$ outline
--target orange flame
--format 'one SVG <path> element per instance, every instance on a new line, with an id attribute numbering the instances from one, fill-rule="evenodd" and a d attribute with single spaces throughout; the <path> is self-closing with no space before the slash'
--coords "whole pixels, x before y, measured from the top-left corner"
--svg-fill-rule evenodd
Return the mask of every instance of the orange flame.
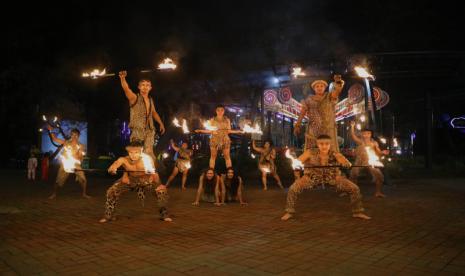
<path id="1" fill-rule="evenodd" d="M 163 62 L 158 65 L 158 69 L 161 70 L 175 70 L 177 67 L 177 65 L 173 63 L 172 59 L 168 58 L 165 58 Z"/>
<path id="2" fill-rule="evenodd" d="M 303 169 L 304 166 L 302 162 L 298 159 L 294 157 L 290 154 L 290 149 L 287 149 L 285 155 L 286 157 L 292 161 L 292 168 L 295 170 L 299 169 Z"/>
<path id="3" fill-rule="evenodd" d="M 106 68 L 105 68 L 101 71 L 97 69 L 92 70 L 94 71 L 88 72 L 84 72 L 82 75 L 82 77 L 87 77 L 85 78 L 91 77 L 89 78 L 95 79 L 99 77 L 107 75 L 106 74 Z"/>
<path id="4" fill-rule="evenodd" d="M 291 74 L 295 77 L 293 78 L 297 78 L 299 76 L 304 76 L 307 74 L 304 72 L 302 72 L 302 68 L 300 67 L 296 67 L 292 68 L 293 72 Z"/>
<path id="5" fill-rule="evenodd" d="M 175 117 L 173 120 L 173 123 L 175 126 L 183 129 L 183 133 L 186 134 L 190 133 L 189 129 L 187 125 L 187 122 L 184 118 L 182 121 L 182 125 L 179 124 L 179 120 Z"/>
<path id="6" fill-rule="evenodd" d="M 173 120 L 173 124 L 177 127 L 181 127 L 181 125 L 179 123 L 178 119 L 175 117 Z"/>
<path id="7" fill-rule="evenodd" d="M 263 133 L 258 124 L 258 123 L 254 126 L 256 127 L 252 127 L 248 124 L 245 124 L 243 130 L 244 133 L 261 134 L 263 134 Z"/>
<path id="8" fill-rule="evenodd" d="M 363 67 L 358 66 L 357 65 L 354 69 L 359 77 L 370 79 L 374 79 L 374 76 L 368 73 L 367 69 Z"/>
<path id="9" fill-rule="evenodd" d="M 147 154 L 143 153 L 141 155 L 144 167 L 145 173 L 148 174 L 154 174 L 155 172 L 155 168 L 153 160 L 151 156 Z"/>
<path id="10" fill-rule="evenodd" d="M 60 157 L 63 167 L 64 171 L 68 173 L 74 173 L 77 165 L 81 164 L 81 161 L 77 159 L 73 156 L 71 147 L 67 146 L 65 147 L 64 147 L 63 151 Z"/>
<path id="11" fill-rule="evenodd" d="M 394 138 L 393 141 L 393 147 L 398 147 L 398 142 L 397 138 Z"/>

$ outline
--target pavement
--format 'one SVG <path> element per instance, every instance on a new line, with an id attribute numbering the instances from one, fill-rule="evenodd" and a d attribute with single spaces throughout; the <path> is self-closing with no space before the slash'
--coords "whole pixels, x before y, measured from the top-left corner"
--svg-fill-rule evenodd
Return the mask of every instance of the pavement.
<path id="1" fill-rule="evenodd" d="M 80 186 L 70 178 L 55 200 L 48 200 L 52 183 L 28 182 L 23 171 L 0 171 L 2 176 L 0 199 L 0 275 L 249 275 L 465 275 L 465 179 L 394 179 L 391 185 L 384 188 L 387 198 L 381 199 L 372 197 L 374 188 L 372 183 L 360 183 L 365 207 L 372 220 L 367 221 L 351 218 L 348 197 L 340 197 L 332 189 L 306 191 L 299 197 L 296 217 L 286 222 L 281 222 L 286 194 L 270 180 L 269 191 L 261 191 L 258 178 L 246 180 L 245 196 L 250 205 L 243 207 L 235 204 L 219 207 L 203 202 L 200 207 L 192 206 L 197 186 L 194 178 L 190 178 L 187 191 L 180 191 L 180 177 L 169 190 L 170 196 L 169 210 L 175 222 L 161 222 L 156 215 L 155 201 L 151 196 L 147 196 L 145 207 L 141 206 L 135 193 L 125 193 L 117 208 L 118 219 L 104 225 L 98 222 L 104 212 L 105 191 L 114 181 L 111 177 L 88 175 L 90 199 L 80 198 Z M 285 180 L 286 187 L 292 180 Z"/>

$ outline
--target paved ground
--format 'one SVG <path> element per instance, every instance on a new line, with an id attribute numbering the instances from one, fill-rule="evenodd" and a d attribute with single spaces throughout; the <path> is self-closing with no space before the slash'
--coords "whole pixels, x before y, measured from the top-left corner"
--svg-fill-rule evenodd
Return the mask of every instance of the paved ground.
<path id="1" fill-rule="evenodd" d="M 134 194 L 127 193 L 119 205 L 119 220 L 102 226 L 97 222 L 103 213 L 104 192 L 113 180 L 103 177 L 89 177 L 91 200 L 80 199 L 78 186 L 70 180 L 55 201 L 45 200 L 51 188 L 43 184 L 26 182 L 18 172 L 2 171 L 0 202 L 0 274 L 7 275 L 101 274 L 162 275 L 312 275 L 316 274 L 397 275 L 414 275 L 435 274 L 444 275 L 465 274 L 465 179 L 441 179 L 395 180 L 394 185 L 386 188 L 387 199 L 376 199 L 371 196 L 373 189 L 368 183 L 361 186 L 367 211 L 373 218 L 370 222 L 351 218 L 347 198 L 340 198 L 333 191 L 321 190 L 304 193 L 300 199 L 297 218 L 288 222 L 280 222 L 286 194 L 276 188 L 263 193 L 256 183 L 249 183 L 246 193 L 249 206 L 229 205 L 225 207 L 215 207 L 209 204 L 193 207 L 194 187 L 182 193 L 177 183 L 171 190 L 170 210 L 175 221 L 171 223 L 160 222 L 153 214 L 154 201 L 148 200 L 145 208 L 141 207 Z"/>

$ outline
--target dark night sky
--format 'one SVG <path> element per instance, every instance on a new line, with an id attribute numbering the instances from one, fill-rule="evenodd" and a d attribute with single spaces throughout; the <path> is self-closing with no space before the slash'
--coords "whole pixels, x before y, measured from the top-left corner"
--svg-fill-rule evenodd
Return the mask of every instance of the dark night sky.
<path id="1" fill-rule="evenodd" d="M 465 101 L 463 80 L 465 48 L 463 33 L 465 5 L 444 1 L 193 1 L 186 3 L 179 1 L 145 3 L 136 1 L 120 2 L 71 2 L 66 4 L 26 6 L 20 3 L 2 9 L 1 23 L 4 27 L 1 46 L 2 62 L 0 85 L 2 96 L 1 120 L 8 130 L 8 138 L 22 142 L 34 139 L 35 119 L 40 112 L 54 112 L 61 104 L 60 97 L 67 97 L 83 105 L 88 104 L 90 92 L 104 90 L 99 97 L 90 99 L 95 103 L 111 105 L 116 111 L 127 107 L 115 81 L 103 80 L 98 84 L 83 83 L 79 76 L 82 71 L 97 66 L 105 67 L 110 70 L 150 68 L 164 55 L 176 56 L 182 69 L 177 77 L 169 77 L 158 89 L 160 104 L 171 105 L 166 91 L 177 91 L 181 96 L 193 81 L 233 78 L 245 72 L 270 69 L 271 65 L 297 62 L 305 66 L 316 62 L 327 65 L 331 70 L 342 71 L 356 53 L 367 60 L 378 79 L 376 83 L 387 90 L 393 99 L 387 110 L 413 120 L 415 114 L 402 111 L 407 106 L 420 104 L 425 90 L 431 90 L 437 97 L 460 94 L 451 100 L 447 97 L 438 99 L 438 109 L 454 114 L 459 114 Z M 13 112 L 18 112 L 18 118 L 14 123 L 10 117 Z M 124 110 L 121 119 L 128 114 Z M 411 108 L 409 112 L 419 112 Z M 102 116 L 104 120 L 112 116 Z"/>

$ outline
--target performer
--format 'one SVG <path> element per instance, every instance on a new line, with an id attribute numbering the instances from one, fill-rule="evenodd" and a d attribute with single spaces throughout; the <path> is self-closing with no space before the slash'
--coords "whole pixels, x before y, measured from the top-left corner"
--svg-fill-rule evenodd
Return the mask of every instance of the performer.
<path id="1" fill-rule="evenodd" d="M 166 186 L 160 183 L 159 175 L 155 172 L 149 174 L 144 171 L 146 170 L 142 156 L 143 144 L 141 141 L 132 141 L 126 148 L 128 155 L 118 159 L 109 167 L 108 172 L 112 174 L 116 174 L 118 168 L 122 167 L 126 170 L 121 178 L 114 183 L 106 192 L 106 207 L 104 217 L 99 221 L 103 223 L 114 219 L 114 212 L 117 204 L 122 194 L 128 191 L 136 191 L 140 200 L 144 200 L 146 191 L 152 192 L 157 198 L 160 219 L 168 222 L 172 221 L 168 214 L 166 206 L 168 201 L 168 195 Z M 153 167 L 153 160 L 151 160 Z"/>
<path id="2" fill-rule="evenodd" d="M 302 101 L 302 109 L 294 128 L 295 135 L 299 135 L 302 120 L 306 115 L 308 119 L 308 124 L 305 136 L 305 149 L 316 148 L 316 138 L 320 135 L 324 134 L 331 137 L 331 147 L 334 152 L 339 152 L 339 146 L 337 140 L 337 129 L 335 119 L 335 106 L 342 91 L 344 84 L 344 82 L 339 74 L 334 76 L 334 81 L 330 86 L 330 90 L 327 94 L 325 90 L 329 84 L 323 80 L 316 80 L 312 82 L 311 86 L 315 93 L 314 95 L 310 95 L 306 99 Z"/>
<path id="3" fill-rule="evenodd" d="M 257 147 L 253 139 L 252 144 L 253 149 L 259 153 L 260 153 L 259 168 L 262 174 L 262 178 L 263 190 L 267 190 L 267 177 L 269 173 L 277 182 L 278 186 L 282 189 L 284 189 L 279 176 L 277 172 L 276 165 L 275 167 L 276 152 L 272 145 L 271 141 L 266 141 L 263 147 Z"/>
<path id="4" fill-rule="evenodd" d="M 36 181 L 35 180 L 36 173 L 38 162 L 38 161 L 34 154 L 32 152 L 28 161 L 28 170 L 27 174 L 28 180 Z"/>
<path id="5" fill-rule="evenodd" d="M 212 168 L 208 168 L 201 176 L 200 175 L 198 188 L 195 201 L 191 204 L 195 206 L 200 206 L 200 200 L 207 202 L 213 203 L 217 206 L 220 206 L 224 204 L 224 197 L 220 196 L 220 191 L 224 191 L 224 184 L 222 183 L 220 178 L 215 172 Z M 220 198 L 222 199 L 220 203 Z"/>
<path id="6" fill-rule="evenodd" d="M 222 194 L 223 202 L 230 202 L 239 201 L 240 205 L 248 205 L 243 199 L 243 181 L 241 177 L 235 173 L 234 169 L 231 167 L 227 169 L 226 174 L 222 174 L 221 179 L 223 184 L 224 190 L 222 190 Z"/>
<path id="7" fill-rule="evenodd" d="M 389 151 L 382 151 L 379 147 L 378 143 L 372 139 L 372 131 L 369 129 L 362 129 L 360 137 L 356 135 L 354 130 L 355 122 L 351 121 L 351 136 L 355 143 L 357 144 L 355 165 L 369 166 L 368 159 L 368 154 L 366 150 L 366 146 L 370 148 L 379 156 L 384 155 L 389 153 Z M 357 182 L 358 177 L 360 173 L 361 169 L 367 169 L 375 183 L 376 188 L 374 197 L 386 197 L 382 192 L 382 187 L 384 180 L 384 176 L 379 168 L 369 167 L 365 168 L 355 167 L 351 169 L 350 177 L 351 181 Z"/>
<path id="8" fill-rule="evenodd" d="M 130 88 L 126 80 L 127 72 L 122 70 L 119 74 L 122 88 L 129 102 L 130 110 L 130 116 L 129 127 L 131 131 L 130 141 L 144 141 L 144 152 L 150 155 L 155 161 L 155 156 L 153 152 L 155 129 L 153 120 L 154 118 L 159 125 L 160 134 L 164 134 L 165 130 L 164 124 L 156 110 L 153 98 L 148 95 L 152 89 L 152 82 L 148 79 L 141 79 L 138 84 L 139 91 L 136 95 Z"/>
<path id="9" fill-rule="evenodd" d="M 304 189 L 308 189 L 326 183 L 335 187 L 337 190 L 347 192 L 350 196 L 352 207 L 353 218 L 370 219 L 364 212 L 361 199 L 362 197 L 358 186 L 341 175 L 339 168 L 335 167 L 330 167 L 326 168 L 306 168 L 304 172 L 304 176 L 294 182 L 289 189 L 287 197 L 285 212 L 281 219 L 285 221 L 292 217 L 295 212 L 295 206 L 298 196 Z M 298 159 L 307 166 L 332 166 L 341 165 L 345 167 L 350 167 L 351 163 L 341 154 L 331 150 L 331 138 L 326 135 L 320 135 L 317 139 L 317 143 L 318 149 L 307 149 Z"/>
<path id="10" fill-rule="evenodd" d="M 80 170 L 81 168 L 80 164 L 84 158 L 85 150 L 84 145 L 79 142 L 80 132 L 78 129 L 72 129 L 70 135 L 70 140 L 64 140 L 56 137 L 55 133 L 50 133 L 50 136 L 53 142 L 63 146 L 63 154 L 69 155 L 80 163 L 75 165 L 77 170 L 73 173 L 76 175 L 76 181 L 81 185 L 82 191 L 82 196 L 85 198 L 91 198 L 87 194 L 86 190 L 87 188 L 87 180 L 84 171 Z M 52 199 L 56 198 L 58 188 L 61 188 L 65 183 L 70 173 L 66 172 L 62 163 L 59 168 L 52 195 L 48 199 Z M 51 132 L 54 128 L 50 125 L 48 125 L 48 131 Z"/>
<path id="11" fill-rule="evenodd" d="M 178 157 L 176 161 L 175 166 L 173 169 L 172 173 L 169 177 L 166 183 L 167 188 L 171 182 L 175 178 L 179 171 L 180 172 L 182 173 L 182 190 L 186 190 L 186 182 L 189 170 L 191 166 L 191 162 L 190 164 L 192 154 L 192 150 L 188 149 L 188 144 L 185 142 L 182 143 L 181 147 L 177 147 L 173 140 L 170 140 L 172 148 L 177 152 L 178 152 Z"/>
<path id="12" fill-rule="evenodd" d="M 210 157 L 209 166 L 214 169 L 218 151 L 222 151 L 225 161 L 227 167 L 232 167 L 232 163 L 230 155 L 230 149 L 231 141 L 228 134 L 235 133 L 242 133 L 241 131 L 231 130 L 231 124 L 229 119 L 225 115 L 224 117 L 225 109 L 223 105 L 217 105 L 215 110 L 216 116 L 210 119 L 208 122 L 212 127 L 216 128 L 216 130 L 195 130 L 196 134 L 197 133 L 211 134 L 210 143 Z"/>

